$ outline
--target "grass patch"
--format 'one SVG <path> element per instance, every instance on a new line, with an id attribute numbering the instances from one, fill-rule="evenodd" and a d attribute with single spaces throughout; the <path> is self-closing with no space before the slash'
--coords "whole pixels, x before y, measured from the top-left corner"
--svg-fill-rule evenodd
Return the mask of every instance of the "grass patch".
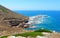
<path id="1" fill-rule="evenodd" d="M 45 29 L 41 29 L 37 30 L 33 32 L 25 32 L 27 33 L 18 34 L 12 35 L 15 36 L 21 36 L 28 37 L 26 36 L 36 37 L 38 35 L 43 36 L 45 36 L 41 33 L 44 32 L 52 33 L 52 31 Z M 7 38 L 7 36 L 3 36 L 1 37 L 0 38 Z"/>
<path id="2" fill-rule="evenodd" d="M 17 34 L 13 36 L 21 36 L 28 37 L 26 36 L 36 37 L 38 35 L 42 36 L 44 35 L 40 32 L 27 32 L 29 33 Z"/>
<path id="3" fill-rule="evenodd" d="M 0 38 L 7 38 L 9 36 L 1 36 Z"/>
<path id="4" fill-rule="evenodd" d="M 33 32 L 45 32 L 52 33 L 52 31 L 50 30 L 44 29 L 40 29 Z"/>
<path id="5" fill-rule="evenodd" d="M 21 36 L 28 37 L 26 36 L 35 37 L 38 35 L 43 36 L 42 32 L 25 32 L 27 33 L 18 34 L 12 35 L 15 36 Z M 9 36 L 1 36 L 0 38 L 7 38 Z"/>
<path id="6" fill-rule="evenodd" d="M 1 10 L 6 13 L 7 13 L 7 10 L 3 8 L 0 9 Z"/>

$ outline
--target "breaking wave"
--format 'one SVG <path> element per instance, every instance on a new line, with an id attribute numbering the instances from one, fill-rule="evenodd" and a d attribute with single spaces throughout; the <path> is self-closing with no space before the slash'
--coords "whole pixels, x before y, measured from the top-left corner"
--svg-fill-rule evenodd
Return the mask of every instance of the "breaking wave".
<path id="1" fill-rule="evenodd" d="M 50 17 L 52 16 L 44 15 L 37 15 L 35 16 L 29 17 L 29 21 L 28 24 L 39 24 L 46 23 L 50 23 L 52 21 L 48 19 L 52 18 Z"/>
<path id="2" fill-rule="evenodd" d="M 29 17 L 29 22 L 27 23 L 31 26 L 30 27 L 26 29 L 29 30 L 35 29 L 34 30 L 41 28 L 45 28 L 47 24 L 48 27 L 48 25 L 52 24 L 53 19 L 50 19 L 53 17 L 46 15 L 37 15 L 35 16 Z M 49 26 L 49 27 L 50 27 L 51 26 Z"/>

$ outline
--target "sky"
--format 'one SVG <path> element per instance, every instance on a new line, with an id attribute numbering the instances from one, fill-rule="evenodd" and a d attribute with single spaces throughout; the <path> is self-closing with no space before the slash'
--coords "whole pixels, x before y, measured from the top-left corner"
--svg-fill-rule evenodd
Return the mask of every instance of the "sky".
<path id="1" fill-rule="evenodd" d="M 0 5 L 2 5 L 12 10 L 60 10 L 60 0 L 0 0 Z"/>

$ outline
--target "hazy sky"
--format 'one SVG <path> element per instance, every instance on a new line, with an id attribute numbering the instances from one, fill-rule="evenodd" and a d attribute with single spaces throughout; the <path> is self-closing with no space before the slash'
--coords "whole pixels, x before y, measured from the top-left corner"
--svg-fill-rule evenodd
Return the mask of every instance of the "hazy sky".
<path id="1" fill-rule="evenodd" d="M 60 0 L 0 0 L 0 4 L 10 9 L 15 10 L 60 10 Z"/>

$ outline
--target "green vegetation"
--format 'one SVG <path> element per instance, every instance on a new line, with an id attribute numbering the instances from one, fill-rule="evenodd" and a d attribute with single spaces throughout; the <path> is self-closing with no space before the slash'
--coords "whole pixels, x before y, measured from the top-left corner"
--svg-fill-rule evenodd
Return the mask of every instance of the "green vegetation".
<path id="1" fill-rule="evenodd" d="M 3 8 L 0 8 L 0 11 L 1 9 L 4 13 L 8 11 L 7 10 Z"/>
<path id="2" fill-rule="evenodd" d="M 18 34 L 12 35 L 15 36 L 21 36 L 28 37 L 26 36 L 36 37 L 38 35 L 43 36 L 42 32 L 45 32 L 52 33 L 52 31 L 44 29 L 40 29 L 38 30 L 37 30 L 33 32 L 25 32 L 27 33 Z M 7 36 L 3 36 L 1 37 L 0 38 L 7 38 Z"/>
<path id="3" fill-rule="evenodd" d="M 21 36 L 28 37 L 26 36 L 36 37 L 38 35 L 42 36 L 44 35 L 40 32 L 27 32 L 29 33 L 17 34 L 13 36 Z"/>
<path id="4" fill-rule="evenodd" d="M 21 34 L 17 34 L 13 36 L 25 36 L 25 37 L 29 36 L 36 37 L 38 35 L 43 36 L 42 32 L 46 32 L 51 33 L 53 32 L 50 30 L 44 29 L 40 29 L 33 32 L 30 32 Z"/>
<path id="5" fill-rule="evenodd" d="M 33 32 L 45 32 L 52 33 L 52 31 L 50 30 L 44 29 L 40 29 Z"/>
<path id="6" fill-rule="evenodd" d="M 18 34 L 12 35 L 15 36 L 21 36 L 28 37 L 26 36 L 36 37 L 38 35 L 42 36 L 44 35 L 40 32 L 25 32 L 27 33 Z M 7 36 L 3 36 L 1 37 L 0 38 L 7 38 Z"/>
<path id="7" fill-rule="evenodd" d="M 9 36 L 1 36 L 0 38 L 7 38 Z"/>

